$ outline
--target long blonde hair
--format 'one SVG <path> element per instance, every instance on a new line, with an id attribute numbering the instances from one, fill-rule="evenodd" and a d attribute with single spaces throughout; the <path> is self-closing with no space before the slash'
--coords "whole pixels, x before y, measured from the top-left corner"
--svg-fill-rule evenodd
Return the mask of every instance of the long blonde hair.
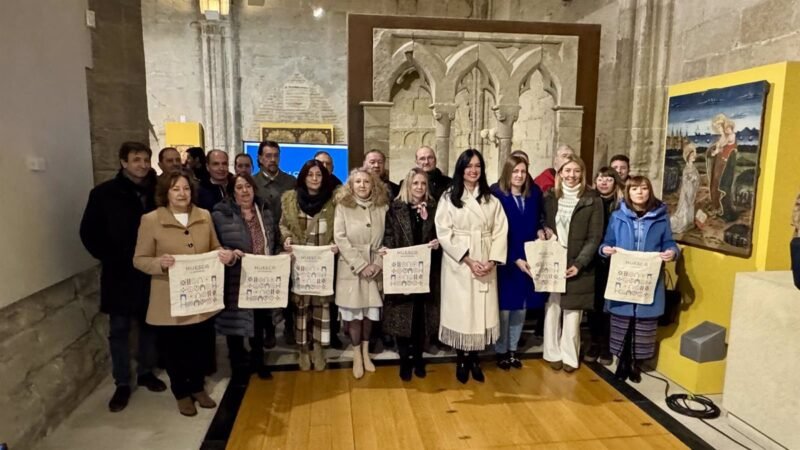
<path id="1" fill-rule="evenodd" d="M 572 155 L 565 158 L 564 162 L 558 170 L 556 174 L 555 181 L 554 191 L 556 198 L 561 198 L 563 195 L 563 191 L 561 173 L 566 165 L 574 162 L 581 168 L 581 180 L 578 194 L 578 198 L 582 197 L 585 192 L 587 187 L 586 180 L 586 167 L 581 158 L 575 155 Z"/>
<path id="2" fill-rule="evenodd" d="M 396 198 L 397 199 L 405 203 L 412 203 L 413 197 L 411 193 L 412 186 L 414 177 L 417 175 L 425 175 L 427 184 L 425 201 L 429 201 L 433 199 L 430 193 L 430 187 L 428 174 L 420 168 L 415 167 L 410 169 L 403 182 L 400 190 Z"/>
<path id="3" fill-rule="evenodd" d="M 377 206 L 383 206 L 388 204 L 388 193 L 384 182 L 367 169 L 359 166 L 351 171 L 346 182 L 336 191 L 336 203 L 349 207 L 356 207 L 355 194 L 353 188 L 353 182 L 355 175 L 362 174 L 366 175 L 370 180 L 372 185 L 371 189 L 370 200 Z"/>

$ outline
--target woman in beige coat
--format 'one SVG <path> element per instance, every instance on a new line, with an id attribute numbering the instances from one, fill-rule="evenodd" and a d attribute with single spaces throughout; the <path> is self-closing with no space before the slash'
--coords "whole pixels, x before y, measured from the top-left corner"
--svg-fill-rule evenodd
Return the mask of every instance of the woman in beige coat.
<path id="1" fill-rule="evenodd" d="M 439 340 L 457 350 L 456 378 L 465 384 L 471 375 L 477 382 L 484 382 L 484 377 L 478 362 L 478 352 L 497 341 L 499 333 L 499 314 L 496 265 L 506 263 L 507 253 L 507 220 L 501 204 L 491 193 L 486 178 L 484 161 L 480 151 L 469 149 L 461 154 L 456 162 L 452 185 L 443 195 L 438 205 L 435 218 L 437 236 L 444 253 L 441 272 L 441 303 Z"/>
<path id="2" fill-rule="evenodd" d="M 148 311 L 146 319 L 147 323 L 159 327 L 159 338 L 165 352 L 166 369 L 170 379 L 171 389 L 177 400 L 179 412 L 187 416 L 197 415 L 194 400 L 203 408 L 213 408 L 217 405 L 204 390 L 204 363 L 207 359 L 201 344 L 213 328 L 213 321 L 208 320 L 216 313 L 210 313 L 181 317 L 172 317 L 170 311 L 170 294 L 168 270 L 175 264 L 174 255 L 201 254 L 218 249 L 220 261 L 226 264 L 234 263 L 237 255 L 220 247 L 209 211 L 194 206 L 193 201 L 196 196 L 196 189 L 188 172 L 180 171 L 160 177 L 156 192 L 157 209 L 143 216 L 141 220 L 133 262 L 137 269 L 152 276 Z"/>
<path id="3" fill-rule="evenodd" d="M 337 193 L 337 205 L 334 226 L 334 240 L 340 251 L 335 296 L 335 300 L 342 318 L 347 324 L 353 347 L 353 373 L 355 378 L 362 378 L 364 370 L 372 372 L 376 370 L 368 355 L 368 344 L 373 321 L 380 321 L 380 309 L 382 305 L 380 290 L 380 277 L 382 258 L 377 252 L 382 245 L 384 230 L 385 215 L 388 208 L 388 198 L 384 184 L 364 168 L 359 168 L 352 171 L 347 181 Z"/>

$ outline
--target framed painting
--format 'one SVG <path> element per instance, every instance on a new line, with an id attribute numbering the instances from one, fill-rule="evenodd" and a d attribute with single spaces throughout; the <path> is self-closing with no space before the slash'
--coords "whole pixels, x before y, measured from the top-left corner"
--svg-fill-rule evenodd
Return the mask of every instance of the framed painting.
<path id="1" fill-rule="evenodd" d="M 283 143 L 325 144 L 333 144 L 334 138 L 334 126 L 330 124 L 280 123 L 266 122 L 260 124 L 262 141 L 270 140 Z"/>
<path id="2" fill-rule="evenodd" d="M 754 216 L 764 114 L 769 85 L 765 80 L 750 83 L 670 97 L 669 104 L 662 198 L 669 210 L 671 227 L 677 241 L 685 244 L 741 257 L 750 257 L 752 250 Z"/>

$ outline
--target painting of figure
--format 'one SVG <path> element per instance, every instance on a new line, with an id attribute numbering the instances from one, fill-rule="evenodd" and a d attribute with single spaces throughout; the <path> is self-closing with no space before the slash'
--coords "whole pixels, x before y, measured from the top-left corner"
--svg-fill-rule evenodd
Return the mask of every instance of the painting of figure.
<path id="1" fill-rule="evenodd" d="M 747 258 L 751 254 L 752 246 L 756 191 L 764 113 L 769 84 L 764 81 L 750 83 L 670 97 L 669 105 L 662 198 L 669 208 L 670 220 L 676 239 L 682 243 Z"/>

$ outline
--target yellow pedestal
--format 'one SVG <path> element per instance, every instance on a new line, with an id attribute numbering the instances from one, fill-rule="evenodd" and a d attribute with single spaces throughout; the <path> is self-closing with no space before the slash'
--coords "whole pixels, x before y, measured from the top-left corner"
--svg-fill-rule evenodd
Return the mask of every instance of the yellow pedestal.
<path id="1" fill-rule="evenodd" d="M 791 214 L 797 192 L 800 167 L 800 153 L 796 148 L 800 138 L 800 62 L 784 62 L 670 86 L 669 96 L 681 95 L 705 90 L 765 80 L 770 84 L 765 113 L 760 160 L 760 173 L 757 183 L 752 256 L 748 258 L 729 256 L 696 247 L 682 246 L 687 276 L 694 291 L 694 303 L 681 313 L 677 327 L 668 331 L 669 335 L 662 338 L 656 369 L 692 392 L 704 394 L 721 393 L 724 381 L 724 361 L 700 364 L 679 355 L 681 334 L 707 320 L 729 328 L 735 276 L 736 272 L 749 272 L 773 270 L 788 270 L 790 266 L 788 247 L 792 235 Z"/>
<path id="2" fill-rule="evenodd" d="M 165 138 L 166 146 L 172 146 L 184 150 L 189 147 L 204 147 L 204 133 L 202 125 L 196 122 L 167 122 L 165 125 Z"/>

